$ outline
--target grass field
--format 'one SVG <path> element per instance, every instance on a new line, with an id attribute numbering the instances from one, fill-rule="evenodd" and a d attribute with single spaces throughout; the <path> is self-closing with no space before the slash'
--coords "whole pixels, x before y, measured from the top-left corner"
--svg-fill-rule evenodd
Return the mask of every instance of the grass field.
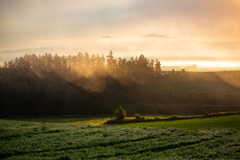
<path id="1" fill-rule="evenodd" d="M 211 129 L 230 128 L 235 129 L 240 131 L 240 115 L 235 115 L 231 116 L 214 117 L 210 118 L 199 118 L 186 120 L 168 121 L 152 122 L 134 123 L 124 124 L 120 126 L 128 126 L 137 127 L 142 126 L 151 127 L 155 127 L 180 128 L 193 129 L 202 130 Z"/>
<path id="2" fill-rule="evenodd" d="M 63 160 L 70 159 L 240 159 L 240 135 L 238 129 L 229 125 L 229 128 L 234 128 L 236 129 L 221 129 L 199 130 L 183 129 L 175 126 L 175 128 L 159 127 L 139 127 L 124 127 L 97 125 L 75 124 L 40 122 L 21 121 L 11 120 L 0 120 L 0 147 L 1 145 L 0 156 L 1 159 L 55 159 Z M 228 116 L 227 119 L 234 119 L 228 123 L 239 123 L 238 116 Z M 219 119 L 213 118 L 207 118 L 209 123 L 216 124 Z M 194 129 L 201 129 L 216 128 L 211 126 L 207 127 L 198 127 Z M 188 121 L 189 125 L 194 125 L 191 119 L 181 123 L 185 123 Z M 139 126 L 145 124 L 137 123 Z M 219 123 L 227 120 L 223 119 Z M 217 117 L 220 118 L 227 118 L 225 117 Z M 226 128 L 224 127 L 216 127 L 219 128 Z M 179 123 L 181 121 L 174 121 Z"/>
<path id="3" fill-rule="evenodd" d="M 68 123 L 85 124 L 101 124 L 106 121 L 114 117 L 106 116 L 80 116 L 68 115 L 70 116 L 66 116 L 50 117 L 31 117 L 22 118 L 18 117 L 6 118 L 3 119 L 12 120 L 20 121 L 37 122 L 43 122 L 60 123 Z"/>

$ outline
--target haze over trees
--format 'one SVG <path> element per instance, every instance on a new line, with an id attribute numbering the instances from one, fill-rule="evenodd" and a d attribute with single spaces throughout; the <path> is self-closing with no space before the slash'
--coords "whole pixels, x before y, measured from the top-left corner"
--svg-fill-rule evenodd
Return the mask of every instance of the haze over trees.
<path id="1" fill-rule="evenodd" d="M 119 58 L 115 59 L 111 50 L 107 56 L 97 54 L 79 53 L 76 55 L 63 56 L 53 55 L 47 53 L 43 55 L 27 54 L 14 60 L 4 62 L 0 69 L 0 107 L 1 115 L 40 115 L 38 116 L 69 114 L 112 114 L 116 106 L 122 105 L 157 104 L 155 105 L 166 104 L 180 104 L 185 105 L 189 103 L 199 104 L 228 105 L 240 104 L 240 91 L 239 87 L 227 82 L 228 79 L 221 73 L 200 73 L 180 71 L 162 71 L 160 61 L 146 58 L 144 55 L 129 59 Z"/>

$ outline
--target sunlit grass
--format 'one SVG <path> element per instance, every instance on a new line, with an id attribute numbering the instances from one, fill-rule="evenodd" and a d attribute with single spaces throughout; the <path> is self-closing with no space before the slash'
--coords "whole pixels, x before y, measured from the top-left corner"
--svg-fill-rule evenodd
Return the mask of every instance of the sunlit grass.
<path id="1" fill-rule="evenodd" d="M 168 121 L 149 122 L 134 123 L 124 124 L 120 126 L 131 126 L 138 127 L 142 126 L 153 127 L 157 127 L 176 128 L 197 129 L 198 130 L 212 129 L 229 128 L 235 129 L 240 131 L 240 115 L 234 115 L 230 116 L 215 117 L 209 118 L 200 118 L 184 120 Z"/>
<path id="2" fill-rule="evenodd" d="M 42 117 L 24 118 L 20 117 L 12 118 L 5 118 L 3 119 L 12 120 L 20 121 L 35 122 L 43 122 L 60 123 L 68 123 L 85 124 L 89 124 L 91 123 L 96 124 L 100 123 L 99 124 L 104 121 L 110 120 L 113 117 L 109 116 L 83 116 L 79 115 L 79 116 L 72 115 L 68 115 L 68 116 L 48 117 Z"/>
<path id="3" fill-rule="evenodd" d="M 102 118 L 96 119 L 84 120 L 72 122 L 68 122 L 66 123 L 73 124 L 79 124 L 94 125 L 102 125 L 109 120 L 114 119 L 110 117 L 111 118 Z"/>

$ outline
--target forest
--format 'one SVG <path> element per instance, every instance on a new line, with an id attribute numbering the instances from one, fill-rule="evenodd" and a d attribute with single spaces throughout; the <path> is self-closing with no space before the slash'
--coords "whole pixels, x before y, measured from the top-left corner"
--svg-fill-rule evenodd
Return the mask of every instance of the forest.
<path id="1" fill-rule="evenodd" d="M 6 116 L 10 115 L 21 116 L 82 115 L 107 115 L 112 114 L 116 107 L 120 105 L 124 106 L 163 105 L 184 105 L 192 107 L 197 107 L 203 105 L 207 105 L 232 106 L 240 104 L 240 86 L 234 82 L 240 77 L 240 71 L 210 72 L 190 72 L 183 69 L 179 71 L 172 70 L 166 71 L 162 71 L 160 61 L 146 58 L 143 54 L 135 58 L 126 59 L 122 58 L 115 59 L 111 50 L 106 56 L 97 54 L 79 53 L 76 55 L 63 56 L 53 55 L 47 53 L 43 55 L 27 54 L 22 57 L 18 57 L 14 60 L 6 61 L 0 68 L 0 116 Z M 136 109 L 135 113 L 139 112 Z"/>

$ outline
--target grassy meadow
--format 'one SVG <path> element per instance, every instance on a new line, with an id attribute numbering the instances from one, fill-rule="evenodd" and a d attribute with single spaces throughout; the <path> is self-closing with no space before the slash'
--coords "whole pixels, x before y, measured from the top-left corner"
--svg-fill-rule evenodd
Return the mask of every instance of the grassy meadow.
<path id="1" fill-rule="evenodd" d="M 40 118 L 37 120 L 31 119 L 27 121 L 27 119 L 16 118 L 13 120 L 0 119 L 0 147 L 1 145 L 0 156 L 1 159 L 57 159 L 61 160 L 68 159 L 240 159 L 240 140 L 239 127 L 240 119 L 238 115 L 199 119 L 182 120 L 167 122 L 139 123 L 122 125 L 121 126 L 91 125 L 89 124 L 100 124 L 111 117 L 91 117 L 82 117 L 82 119 L 76 118 L 74 123 L 71 118 L 60 118 L 57 120 L 52 117 L 52 121 L 57 123 L 50 122 L 50 117 L 47 122 Z"/>
<path id="2" fill-rule="evenodd" d="M 69 115 L 65 115 L 67 116 L 49 117 L 43 117 L 45 118 L 39 117 L 30 117 L 22 118 L 18 117 L 6 118 L 3 119 L 19 121 L 37 122 L 41 122 L 60 123 L 64 123 L 81 124 L 98 125 L 100 125 L 109 120 L 114 118 L 115 117 L 105 116 L 93 116 L 83 115 L 79 116 Z"/>
<path id="3" fill-rule="evenodd" d="M 149 127 L 155 127 L 178 128 L 182 128 L 198 130 L 214 129 L 229 128 L 235 129 L 239 131 L 240 131 L 240 115 L 234 115 L 230 116 L 213 117 L 205 118 L 200 118 L 184 120 L 169 121 L 149 122 L 132 123 L 120 125 L 123 126 L 142 127 L 142 126 Z"/>

